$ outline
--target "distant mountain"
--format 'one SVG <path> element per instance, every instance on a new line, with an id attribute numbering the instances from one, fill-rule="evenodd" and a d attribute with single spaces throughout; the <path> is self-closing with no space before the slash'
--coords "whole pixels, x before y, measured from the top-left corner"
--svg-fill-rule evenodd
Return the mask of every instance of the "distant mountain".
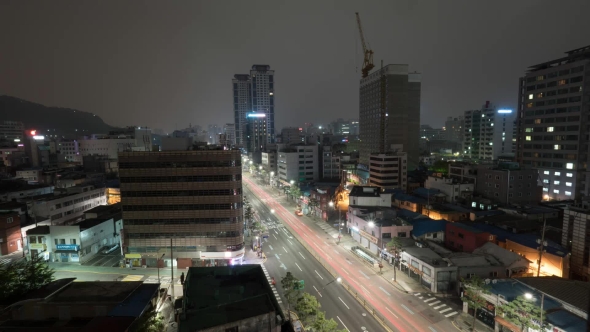
<path id="1" fill-rule="evenodd" d="M 87 135 L 105 133 L 116 128 L 107 124 L 98 116 L 90 113 L 72 109 L 56 107 L 50 107 L 6 95 L 0 97 L 0 121 L 10 120 L 23 122 L 26 130 L 36 129 L 39 135 L 57 135 L 57 137 L 76 138 L 80 136 Z"/>

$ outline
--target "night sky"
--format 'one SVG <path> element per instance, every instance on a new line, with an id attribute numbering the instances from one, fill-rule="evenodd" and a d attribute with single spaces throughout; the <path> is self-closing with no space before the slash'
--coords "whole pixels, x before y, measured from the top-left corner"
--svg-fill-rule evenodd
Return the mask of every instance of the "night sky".
<path id="1" fill-rule="evenodd" d="M 518 78 L 528 66 L 561 57 L 565 51 L 589 45 L 590 21 L 580 13 L 590 13 L 590 0 L 500 1 L 393 1 L 302 1 L 4 1 L 0 3 L 0 94 L 10 95 L 51 106 L 69 107 L 98 114 L 111 125 L 139 125 L 170 130 L 187 127 L 189 123 L 203 125 L 233 122 L 231 79 L 235 73 L 248 73 L 252 64 L 268 64 L 275 70 L 276 122 L 277 130 L 288 125 L 301 125 L 305 120 L 321 124 L 337 118 L 358 118 L 358 91 L 362 53 L 354 12 L 360 12 L 366 38 L 375 52 L 375 63 L 409 63 L 411 69 L 422 73 L 422 123 L 442 127 L 447 116 L 460 115 L 464 110 L 478 108 L 487 100 L 508 108 L 516 108 Z"/>

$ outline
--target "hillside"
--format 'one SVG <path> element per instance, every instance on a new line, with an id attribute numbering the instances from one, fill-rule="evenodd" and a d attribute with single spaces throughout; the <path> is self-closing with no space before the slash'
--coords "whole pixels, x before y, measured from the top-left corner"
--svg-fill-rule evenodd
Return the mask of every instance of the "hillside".
<path id="1" fill-rule="evenodd" d="M 100 133 L 105 133 L 115 128 L 105 123 L 100 117 L 90 113 L 68 108 L 50 107 L 9 96 L 0 96 L 0 121 L 10 120 L 23 122 L 26 130 L 36 129 L 39 134 L 63 136 L 67 138 L 75 138 L 79 136 Z"/>

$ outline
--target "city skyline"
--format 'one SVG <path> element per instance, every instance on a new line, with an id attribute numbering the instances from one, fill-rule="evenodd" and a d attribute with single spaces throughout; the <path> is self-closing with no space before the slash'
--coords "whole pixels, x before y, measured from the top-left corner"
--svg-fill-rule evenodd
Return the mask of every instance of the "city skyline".
<path id="1" fill-rule="evenodd" d="M 305 3 L 281 5 L 259 2 L 255 5 L 227 7 L 212 3 L 182 5 L 172 4 L 145 7 L 141 15 L 134 15 L 137 6 L 123 4 L 99 5 L 55 3 L 30 7 L 19 3 L 3 3 L 0 8 L 5 45 L 15 51 L 6 53 L 0 68 L 6 80 L 0 83 L 0 93 L 14 96 L 50 106 L 70 107 L 100 115 L 107 123 L 118 126 L 136 123 L 169 131 L 189 123 L 233 123 L 228 78 L 255 63 L 265 63 L 281 73 L 281 98 L 277 99 L 276 130 L 304 118 L 306 122 L 325 123 L 339 117 L 356 119 L 358 112 L 361 48 L 354 16 L 355 11 L 362 13 L 365 36 L 375 52 L 375 61 L 384 60 L 384 64 L 411 63 L 413 69 L 423 74 L 421 117 L 434 127 L 441 127 L 447 116 L 457 116 L 466 110 L 478 107 L 482 100 L 493 100 L 499 107 L 515 109 L 517 102 L 516 86 L 527 65 L 558 57 L 562 51 L 586 46 L 585 37 L 567 31 L 585 31 L 590 23 L 566 19 L 570 14 L 569 7 L 557 8 L 537 2 L 511 3 L 508 11 L 504 3 L 478 4 L 456 2 L 445 6 L 435 3 L 390 4 L 385 2 L 355 3 L 340 2 L 337 10 L 327 4 L 314 5 L 313 13 Z M 273 12 L 273 21 L 248 33 L 259 36 L 260 42 L 251 42 L 238 27 L 262 9 Z M 529 35 L 527 25 L 549 19 L 564 24 L 541 26 L 535 35 Z M 496 24 L 479 25 L 479 13 L 498 18 Z M 206 51 L 207 47 L 230 51 L 221 56 Z M 108 29 L 98 28 L 106 18 L 110 23 Z M 590 5 L 580 0 L 577 9 Z M 412 34 L 406 33 L 408 26 L 413 27 Z M 323 17 L 330 17 L 329 25 Z"/>

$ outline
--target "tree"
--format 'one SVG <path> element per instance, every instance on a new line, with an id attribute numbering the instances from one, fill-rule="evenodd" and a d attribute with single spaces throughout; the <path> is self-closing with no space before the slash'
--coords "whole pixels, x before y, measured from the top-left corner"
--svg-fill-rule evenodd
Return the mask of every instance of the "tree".
<path id="1" fill-rule="evenodd" d="M 303 194 L 297 185 L 293 185 L 290 190 L 290 193 L 294 200 L 298 198 Z"/>
<path id="2" fill-rule="evenodd" d="M 303 293 L 301 297 L 297 299 L 297 302 L 294 308 L 297 312 L 300 318 L 306 325 L 312 322 L 315 317 L 316 317 L 321 306 L 316 297 L 308 293 Z"/>
<path id="3" fill-rule="evenodd" d="M 429 168 L 433 171 L 439 173 L 446 173 L 448 172 L 448 168 L 449 162 L 447 161 L 442 160 L 438 160 L 433 163 L 433 165 Z"/>
<path id="4" fill-rule="evenodd" d="M 138 319 L 136 331 L 147 332 L 160 332 L 164 330 L 165 325 L 162 316 L 161 318 L 155 310 L 150 310 L 152 311 L 147 312 Z"/>
<path id="5" fill-rule="evenodd" d="M 467 303 L 469 307 L 474 310 L 473 317 L 472 331 L 475 331 L 475 322 L 477 310 L 486 306 L 487 302 L 483 296 L 483 294 L 489 294 L 489 286 L 482 279 L 477 276 L 474 276 L 469 279 L 461 279 L 463 286 L 463 295 L 461 299 L 462 301 Z"/>
<path id="6" fill-rule="evenodd" d="M 329 332 L 335 332 L 346 331 L 344 330 L 338 330 L 338 323 L 332 319 L 327 319 L 324 312 L 320 311 L 318 311 L 317 317 L 311 326 L 313 327 L 314 331 Z"/>
<path id="7" fill-rule="evenodd" d="M 316 213 L 316 208 L 319 207 L 319 201 L 315 198 L 311 197 L 309 201 L 310 213 L 311 214 L 313 213 L 314 217 Z"/>
<path id="8" fill-rule="evenodd" d="M 301 296 L 301 291 L 295 286 L 299 281 L 291 272 L 287 272 L 285 276 L 281 280 L 281 287 L 282 285 L 284 295 L 287 300 L 288 306 L 288 311 L 292 305 L 295 306 L 298 300 Z M 290 321 L 290 315 L 289 318 Z"/>
<path id="9" fill-rule="evenodd" d="M 12 299 L 16 299 L 26 293 L 40 288 L 44 285 L 54 280 L 54 270 L 49 267 L 41 256 L 37 256 L 28 261 L 25 260 L 13 261 L 0 267 L 0 300 L 9 301 Z"/>
<path id="10" fill-rule="evenodd" d="M 251 228 L 253 231 L 257 231 L 264 232 L 265 228 L 263 224 L 261 222 L 255 221 L 254 221 Z"/>
<path id="11" fill-rule="evenodd" d="M 523 331 L 525 327 L 530 328 L 538 329 L 538 323 L 541 316 L 541 310 L 532 300 L 528 300 L 519 295 L 516 299 L 500 306 L 498 310 L 503 316 L 507 320 L 522 328 Z M 546 315 L 543 311 L 543 326 L 545 326 L 545 319 Z"/>
<path id="12" fill-rule="evenodd" d="M 390 241 L 386 245 L 386 246 L 390 252 L 393 248 L 394 259 L 394 263 L 393 261 L 394 267 L 394 281 L 396 281 L 396 262 L 398 258 L 398 254 L 400 251 L 402 247 L 401 240 L 397 237 L 392 237 Z"/>

